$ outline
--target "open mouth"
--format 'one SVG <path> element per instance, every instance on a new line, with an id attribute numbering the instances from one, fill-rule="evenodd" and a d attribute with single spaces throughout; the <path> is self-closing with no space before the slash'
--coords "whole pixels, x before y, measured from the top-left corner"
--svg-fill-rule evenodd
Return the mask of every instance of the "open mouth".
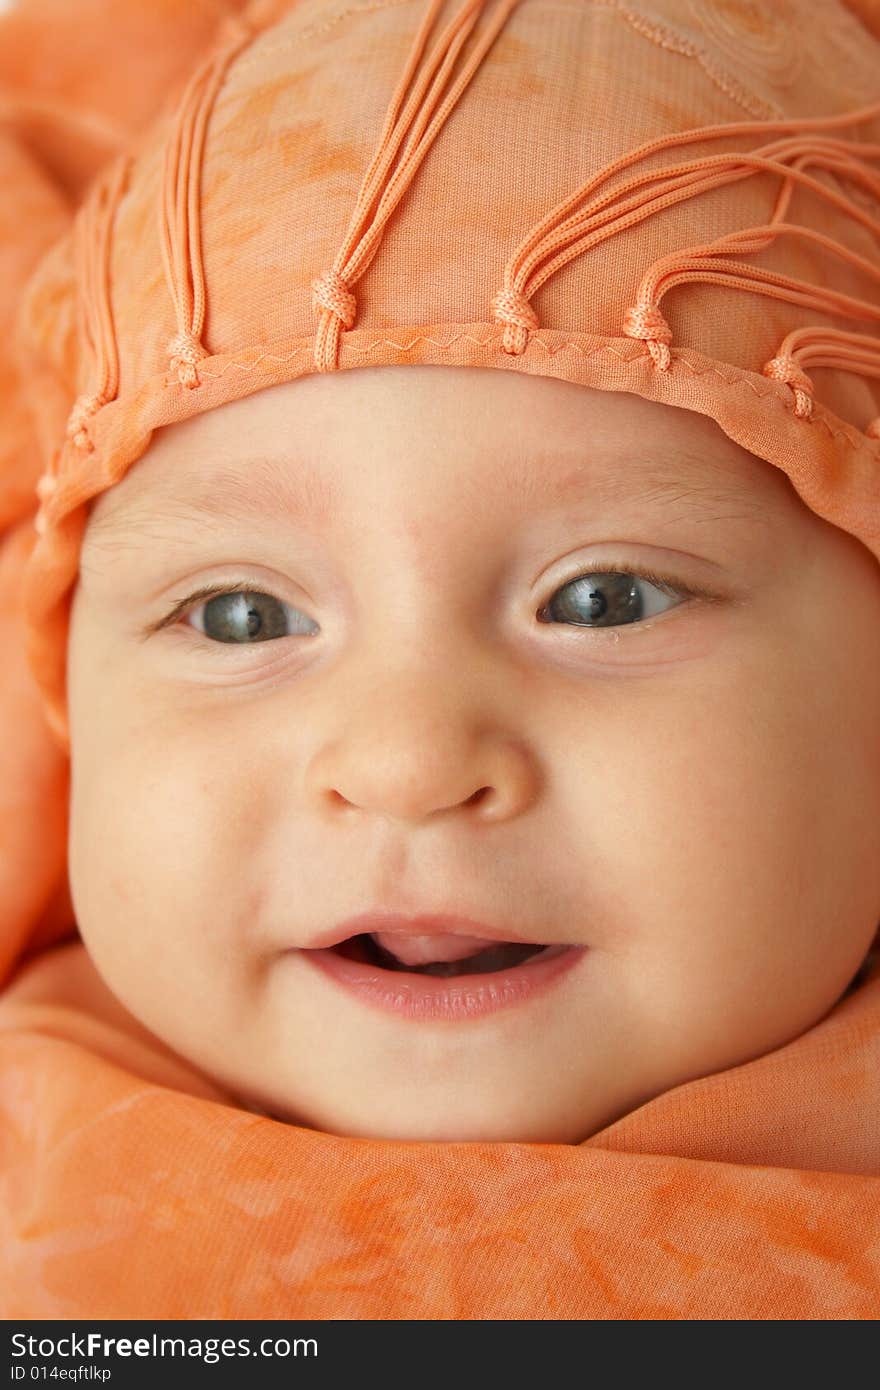
<path id="1" fill-rule="evenodd" d="M 315 969 L 363 1006 L 418 1023 L 465 1024 L 503 1010 L 526 1006 L 558 986 L 589 952 L 586 945 L 491 941 L 485 937 L 383 931 L 355 934 L 331 946 L 290 952 L 311 962 L 305 969 Z"/>
<path id="2" fill-rule="evenodd" d="M 546 946 L 523 943 L 502 943 L 465 958 L 453 961 L 440 961 L 418 965 L 405 964 L 376 942 L 371 934 L 360 934 L 332 947 L 333 952 L 348 959 L 390 971 L 444 977 L 453 977 L 461 975 L 487 974 L 511 969 L 538 955 L 559 954 L 567 948 L 563 946 Z"/>

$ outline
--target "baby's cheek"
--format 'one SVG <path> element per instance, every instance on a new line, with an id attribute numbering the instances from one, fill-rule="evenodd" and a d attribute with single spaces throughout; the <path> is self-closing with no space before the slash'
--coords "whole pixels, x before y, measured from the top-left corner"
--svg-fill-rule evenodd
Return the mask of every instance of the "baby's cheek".
<path id="1" fill-rule="evenodd" d="M 163 1036 L 183 1025 L 209 1030 L 224 999 L 233 1007 L 244 984 L 255 921 L 253 891 L 263 872 L 258 850 L 265 828 L 256 804 L 265 792 L 256 786 L 251 761 L 232 746 L 224 755 L 214 739 L 202 737 L 186 721 L 148 721 L 137 734 L 120 718 L 104 740 L 91 739 L 77 760 L 72 835 L 75 848 L 74 902 L 84 941 L 111 988 L 146 1025 Z"/>
<path id="2" fill-rule="evenodd" d="M 94 959 L 112 987 L 125 986 L 130 977 L 163 982 L 178 962 L 186 936 L 180 929 L 188 917 L 188 904 L 180 867 L 185 851 L 166 773 L 155 759 L 148 766 L 136 746 L 124 740 L 114 742 L 112 729 L 105 729 L 106 736 L 73 743 L 70 836 L 71 892 L 80 933 Z"/>

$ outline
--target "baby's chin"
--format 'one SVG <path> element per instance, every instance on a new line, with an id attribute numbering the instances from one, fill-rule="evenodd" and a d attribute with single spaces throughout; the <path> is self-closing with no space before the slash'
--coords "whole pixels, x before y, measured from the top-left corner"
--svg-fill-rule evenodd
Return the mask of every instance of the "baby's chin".
<path id="1" fill-rule="evenodd" d="M 322 1109 L 320 1116 L 297 1106 L 269 1100 L 265 1096 L 227 1090 L 227 1102 L 243 1112 L 295 1128 L 336 1137 L 380 1142 L 473 1143 L 533 1143 L 580 1144 L 654 1097 L 647 1093 L 607 1107 L 603 1114 L 573 1116 L 535 1113 L 526 1097 L 519 1113 L 497 1106 L 491 1111 L 463 1096 L 459 1105 L 452 1100 L 443 1113 L 439 1106 L 409 1108 L 403 1104 L 396 1114 L 393 1104 L 377 1106 L 375 1114 L 366 1114 L 352 1102 L 348 1107 L 344 1099 Z"/>

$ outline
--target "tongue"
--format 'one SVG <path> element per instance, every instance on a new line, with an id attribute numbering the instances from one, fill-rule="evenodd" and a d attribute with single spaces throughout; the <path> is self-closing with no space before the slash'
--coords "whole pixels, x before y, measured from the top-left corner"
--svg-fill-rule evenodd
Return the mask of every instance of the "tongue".
<path id="1" fill-rule="evenodd" d="M 469 957 L 500 943 L 484 939 L 456 935 L 434 936 L 417 936 L 378 932 L 373 934 L 373 939 L 377 944 L 403 964 L 410 965 L 421 965 L 438 962 L 455 961 Z"/>

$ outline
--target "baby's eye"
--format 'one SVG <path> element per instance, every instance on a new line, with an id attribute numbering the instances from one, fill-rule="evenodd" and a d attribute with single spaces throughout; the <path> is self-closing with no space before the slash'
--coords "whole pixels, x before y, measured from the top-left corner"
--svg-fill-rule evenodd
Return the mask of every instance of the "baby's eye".
<path id="1" fill-rule="evenodd" d="M 219 642 L 244 643 L 263 641 L 293 635 L 310 635 L 318 630 L 317 626 L 296 608 L 263 591 L 238 589 L 222 591 L 190 611 L 188 618 L 201 613 L 201 619 L 193 623 L 205 636 Z M 292 623 L 288 615 L 293 615 Z"/>
<path id="2" fill-rule="evenodd" d="M 642 591 L 645 585 L 660 590 L 663 595 L 691 597 L 692 592 L 682 587 L 674 588 L 661 577 L 641 571 L 595 570 L 575 577 L 557 590 L 550 602 L 537 613 L 538 620 L 544 622 L 570 622 L 579 626 L 613 627 L 633 623 L 666 610 L 643 598 Z"/>
<path id="3" fill-rule="evenodd" d="M 643 571 L 621 570 L 595 570 L 575 577 L 557 590 L 550 602 L 537 613 L 538 620 L 545 623 L 560 622 L 583 626 L 612 628 L 655 616 L 658 611 L 657 601 L 642 597 L 643 585 L 669 597 L 693 597 L 695 592 L 682 586 L 674 587 L 660 576 Z M 186 608 L 185 619 L 212 641 L 245 644 L 296 635 L 313 635 L 319 631 L 318 625 L 293 606 L 264 591 L 242 587 L 221 589 L 210 587 L 191 596 L 164 620 L 163 625 Z M 204 600 L 195 607 L 189 607 L 197 599 Z"/>

